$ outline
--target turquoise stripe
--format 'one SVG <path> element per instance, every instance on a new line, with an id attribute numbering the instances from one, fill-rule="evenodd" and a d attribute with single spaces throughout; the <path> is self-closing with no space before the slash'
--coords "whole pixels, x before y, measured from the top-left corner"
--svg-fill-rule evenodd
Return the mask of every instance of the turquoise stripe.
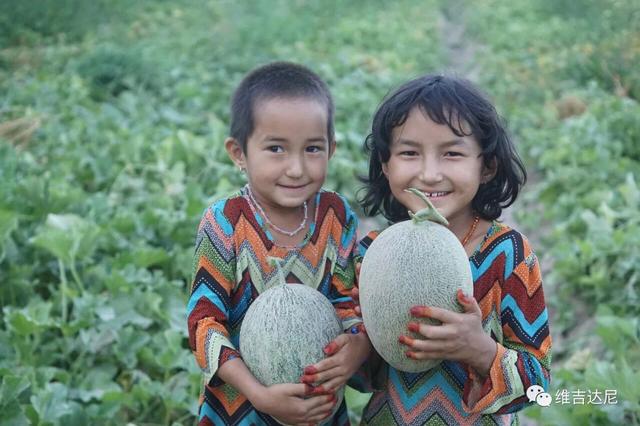
<path id="1" fill-rule="evenodd" d="M 399 376 L 400 372 L 389 366 L 389 375 L 391 380 L 399 395 L 401 396 L 403 408 L 407 411 L 411 410 L 430 392 L 438 389 L 444 392 L 449 401 L 461 412 L 462 411 L 460 391 L 451 387 L 441 371 L 435 374 L 425 382 L 420 385 L 419 389 L 411 389 L 415 392 L 411 396 L 404 391 L 404 383 Z"/>
<path id="2" fill-rule="evenodd" d="M 201 421 L 202 419 L 206 417 L 215 425 L 222 424 L 220 425 L 225 424 L 225 423 L 205 401 L 201 406 L 199 420 Z"/>
<path id="3" fill-rule="evenodd" d="M 225 234 L 232 235 L 234 230 L 232 225 L 227 219 L 224 215 L 223 212 L 226 202 L 226 200 L 221 200 L 215 203 L 214 203 L 211 209 L 215 218 L 217 224 L 221 227 Z"/>
<path id="4" fill-rule="evenodd" d="M 222 312 L 227 312 L 227 311 L 222 302 L 206 285 L 200 285 L 196 291 L 192 293 L 189 299 L 187 309 L 187 316 L 189 316 L 194 308 L 201 297 L 206 297 L 210 301 Z"/>
<path id="5" fill-rule="evenodd" d="M 215 425 L 222 425 L 227 424 L 205 401 L 201 407 L 199 421 L 206 417 Z M 265 423 L 258 415 L 253 409 L 249 414 L 248 414 L 239 422 L 234 424 L 238 426 L 266 425 Z"/>
<path id="6" fill-rule="evenodd" d="M 541 364 L 537 358 L 530 354 L 529 353 L 530 361 L 534 367 L 536 371 L 536 379 L 532 381 L 539 383 L 547 392 L 549 388 L 549 382 L 543 372 Z"/>
<path id="7" fill-rule="evenodd" d="M 506 255 L 506 261 L 504 275 L 505 280 L 512 272 L 514 267 L 513 243 L 509 238 L 495 247 L 478 267 L 471 261 L 470 263 L 474 282 L 488 270 L 498 256 L 503 253 Z"/>
<path id="8" fill-rule="evenodd" d="M 512 312 L 519 324 L 527 333 L 531 338 L 548 322 L 548 315 L 546 307 L 540 314 L 533 323 L 529 323 L 513 297 L 509 294 L 503 298 L 501 305 L 501 311 L 504 312 L 510 308 Z"/>

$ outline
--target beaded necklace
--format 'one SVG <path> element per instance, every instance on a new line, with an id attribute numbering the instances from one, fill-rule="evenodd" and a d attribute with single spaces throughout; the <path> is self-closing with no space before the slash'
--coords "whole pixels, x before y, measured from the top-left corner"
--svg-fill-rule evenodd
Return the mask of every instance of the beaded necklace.
<path id="1" fill-rule="evenodd" d="M 271 221 L 262 207 L 257 201 L 254 197 L 251 187 L 247 184 L 246 186 L 248 195 L 250 200 L 264 218 L 268 225 L 274 230 L 282 234 L 292 237 L 296 235 L 305 228 L 308 217 L 308 210 L 307 201 L 304 201 L 303 205 L 304 211 L 304 217 L 301 223 L 296 229 L 292 231 L 288 231 L 277 226 Z"/>

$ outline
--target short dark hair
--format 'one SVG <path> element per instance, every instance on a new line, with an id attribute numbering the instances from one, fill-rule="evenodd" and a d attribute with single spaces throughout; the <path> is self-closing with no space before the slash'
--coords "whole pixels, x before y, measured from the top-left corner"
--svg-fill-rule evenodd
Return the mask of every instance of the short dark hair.
<path id="1" fill-rule="evenodd" d="M 253 132 L 255 125 L 255 107 L 258 102 L 276 98 L 308 98 L 320 101 L 327 106 L 327 133 L 330 143 L 334 138 L 334 106 L 332 97 L 329 89 L 325 82 L 315 73 L 302 65 L 279 61 L 264 65 L 253 70 L 243 78 L 233 95 L 231 105 L 230 136 L 240 144 L 245 154 L 247 141 Z"/>
<path id="2" fill-rule="evenodd" d="M 482 219 L 491 220 L 499 218 L 503 209 L 515 201 L 522 185 L 526 182 L 526 170 L 506 129 L 506 125 L 486 96 L 469 81 L 458 77 L 442 75 L 425 75 L 407 82 L 385 98 L 374 115 L 371 133 L 367 136 L 364 147 L 369 156 L 369 175 L 360 179 L 365 183 L 364 194 L 359 200 L 366 214 L 372 216 L 380 213 L 392 223 L 408 219 L 407 208 L 393 197 L 388 181 L 382 170 L 382 164 L 389 160 L 393 129 L 404 124 L 411 110 L 416 106 L 435 123 L 448 126 L 457 137 L 473 136 L 481 146 L 484 165 L 490 168 L 494 160 L 497 167 L 496 175 L 488 182 L 481 184 L 472 202 L 472 208 Z M 470 128 L 470 134 L 464 131 Z"/>

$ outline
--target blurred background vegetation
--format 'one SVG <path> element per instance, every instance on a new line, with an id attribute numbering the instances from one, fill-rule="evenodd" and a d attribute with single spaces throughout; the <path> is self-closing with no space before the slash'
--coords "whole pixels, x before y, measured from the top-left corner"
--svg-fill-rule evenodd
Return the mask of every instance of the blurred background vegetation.
<path id="1" fill-rule="evenodd" d="M 564 389 L 571 393 L 616 390 L 617 404 L 560 404 L 526 409 L 529 424 L 640 424 L 640 337 L 638 287 L 640 276 L 640 73 L 640 8 L 635 0 L 482 0 L 429 0 L 232 1 L 6 0 L 0 1 L 0 411 L 1 425 L 193 424 L 200 378 L 186 342 L 185 310 L 195 229 L 206 203 L 243 184 L 221 145 L 227 131 L 229 96 L 245 72 L 275 58 L 308 64 L 326 79 L 335 95 L 338 148 L 326 187 L 342 192 L 356 206 L 357 176 L 367 169 L 361 147 L 373 112 L 385 93 L 401 82 L 425 72 L 454 71 L 485 88 L 507 119 L 533 178 L 509 218 L 532 239 L 543 264 L 554 345 L 552 397 Z M 352 418 L 356 421 L 367 396 L 349 392 Z"/>

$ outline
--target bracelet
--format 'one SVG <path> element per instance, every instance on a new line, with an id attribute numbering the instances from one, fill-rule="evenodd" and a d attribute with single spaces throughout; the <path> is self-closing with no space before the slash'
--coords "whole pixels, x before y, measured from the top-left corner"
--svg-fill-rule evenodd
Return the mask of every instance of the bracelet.
<path id="1" fill-rule="evenodd" d="M 363 329 L 363 323 L 359 323 L 353 326 L 349 329 L 349 333 L 354 334 L 359 334 Z"/>

